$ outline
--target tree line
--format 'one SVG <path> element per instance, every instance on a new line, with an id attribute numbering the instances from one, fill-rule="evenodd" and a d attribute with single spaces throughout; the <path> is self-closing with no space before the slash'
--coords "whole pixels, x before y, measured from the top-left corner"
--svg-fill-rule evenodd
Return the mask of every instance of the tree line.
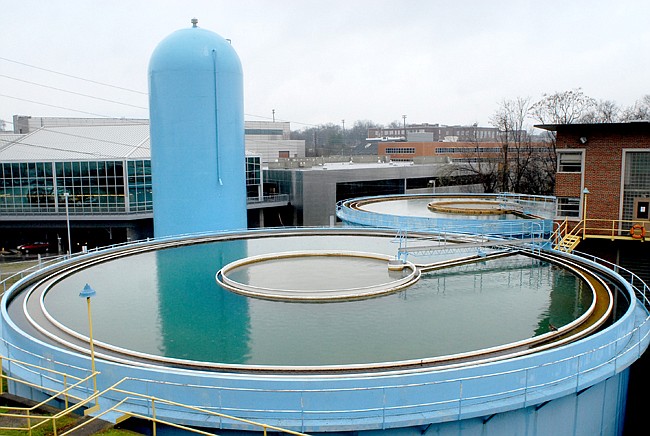
<path id="1" fill-rule="evenodd" d="M 505 99 L 498 103 L 495 112 L 489 117 L 489 124 L 497 129 L 501 152 L 499 156 L 482 157 L 478 147 L 458 163 L 448 176 L 468 175 L 482 185 L 485 192 L 515 192 L 528 194 L 551 195 L 554 191 L 556 166 L 555 139 L 554 132 L 545 132 L 544 143 L 532 143 L 533 124 L 611 123 L 638 120 L 650 120 L 650 94 L 644 96 L 628 107 L 621 107 L 611 100 L 598 100 L 586 95 L 580 88 L 571 90 L 544 95 L 536 101 L 529 97 L 519 97 L 512 99 Z M 340 124 L 330 123 L 291 132 L 292 139 L 305 139 L 307 156 L 347 155 L 352 154 L 374 154 L 377 150 L 367 147 L 367 136 L 369 128 L 390 127 L 400 128 L 404 125 L 395 120 L 386 126 L 367 120 L 361 120 L 346 129 L 344 121 Z"/>

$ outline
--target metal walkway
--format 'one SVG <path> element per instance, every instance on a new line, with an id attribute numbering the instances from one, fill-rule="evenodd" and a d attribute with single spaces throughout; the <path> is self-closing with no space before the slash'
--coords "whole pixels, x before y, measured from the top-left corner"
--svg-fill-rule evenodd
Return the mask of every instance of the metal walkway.
<path id="1" fill-rule="evenodd" d="M 418 235 L 409 239 L 407 232 L 399 230 L 394 241 L 399 243 L 399 247 L 397 250 L 397 259 L 406 261 L 408 255 L 418 255 L 422 256 L 439 254 L 462 253 L 474 253 L 482 257 L 486 255 L 486 249 L 507 250 L 517 250 L 523 247 L 529 248 L 534 252 L 539 252 L 544 243 L 548 243 L 548 239 L 540 237 L 522 238 L 498 238 L 482 236 L 471 236 L 459 234 L 443 234 L 427 236 Z M 424 244 L 417 244 L 417 242 L 424 242 Z"/>

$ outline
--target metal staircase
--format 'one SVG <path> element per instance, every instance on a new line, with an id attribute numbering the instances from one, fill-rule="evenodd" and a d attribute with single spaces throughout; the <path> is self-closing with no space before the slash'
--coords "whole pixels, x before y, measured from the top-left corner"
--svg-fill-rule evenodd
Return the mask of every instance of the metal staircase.
<path id="1" fill-rule="evenodd" d="M 557 251 L 570 252 L 580 243 L 582 239 L 580 236 L 572 234 L 567 234 L 562 237 L 554 247 Z"/>

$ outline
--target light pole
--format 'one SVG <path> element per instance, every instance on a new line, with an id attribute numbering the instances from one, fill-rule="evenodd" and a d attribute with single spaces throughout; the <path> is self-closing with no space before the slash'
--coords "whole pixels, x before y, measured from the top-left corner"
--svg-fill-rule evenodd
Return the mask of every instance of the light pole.
<path id="1" fill-rule="evenodd" d="M 407 116 L 406 115 L 402 115 L 403 120 L 404 132 L 404 137 L 405 141 L 407 141 L 407 137 L 406 120 Z"/>
<path id="2" fill-rule="evenodd" d="M 64 196 L 65 200 L 66 220 L 67 227 L 68 245 L 68 256 L 72 256 L 71 245 L 70 227 L 69 212 L 69 193 L 65 191 Z"/>
<path id="3" fill-rule="evenodd" d="M 97 387 L 95 365 L 95 358 L 93 336 L 91 308 L 91 297 L 96 296 L 96 291 L 88 284 L 86 284 L 83 289 L 80 293 L 79 296 L 86 299 L 87 303 L 87 308 L 89 328 L 89 344 L 91 360 L 91 368 L 93 380 L 93 391 L 96 396 L 97 392 Z M 94 399 L 97 405 L 97 398 Z"/>
<path id="4" fill-rule="evenodd" d="M 590 195 L 590 191 L 585 187 L 582 192 L 583 196 L 583 211 L 582 215 L 583 223 L 582 236 L 583 240 L 585 239 L 587 222 L 587 197 L 589 193 Z"/>

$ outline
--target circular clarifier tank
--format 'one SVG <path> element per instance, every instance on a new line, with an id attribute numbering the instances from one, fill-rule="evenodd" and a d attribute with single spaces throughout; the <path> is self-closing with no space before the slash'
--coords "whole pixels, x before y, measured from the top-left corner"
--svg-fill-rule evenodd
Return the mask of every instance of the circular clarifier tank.
<path id="1" fill-rule="evenodd" d="M 519 254 L 506 255 L 438 264 L 441 258 L 425 257 L 401 271 L 389 271 L 387 261 L 398 249 L 394 235 L 379 232 L 267 233 L 219 236 L 166 246 L 154 245 L 124 251 L 105 259 L 97 259 L 63 274 L 30 299 L 42 299 L 43 311 L 51 322 L 71 337 L 88 335 L 85 302 L 77 296 L 87 282 L 98 292 L 92 300 L 94 332 L 98 355 L 107 358 L 115 354 L 165 363 L 199 362 L 202 367 L 334 368 L 349 366 L 390 366 L 402 362 L 426 362 L 540 340 L 581 320 L 593 306 L 593 291 L 585 279 L 574 271 L 537 258 Z M 225 269 L 231 280 L 243 285 L 300 294 L 324 294 L 341 291 L 347 295 L 318 302 L 291 298 L 272 298 L 235 292 L 215 280 L 215 274 Z M 377 295 L 360 295 L 370 288 Z"/>
<path id="2" fill-rule="evenodd" d="M 519 211 L 520 207 L 513 203 L 508 203 L 492 198 L 482 198 L 478 196 L 459 196 L 455 200 L 449 200 L 448 196 L 437 197 L 433 196 L 396 196 L 380 197 L 364 200 L 359 200 L 351 205 L 355 209 L 371 213 L 409 217 L 415 217 L 439 219 L 456 219 L 461 215 L 466 219 L 495 219 L 506 220 L 531 219 L 531 217 Z"/>

